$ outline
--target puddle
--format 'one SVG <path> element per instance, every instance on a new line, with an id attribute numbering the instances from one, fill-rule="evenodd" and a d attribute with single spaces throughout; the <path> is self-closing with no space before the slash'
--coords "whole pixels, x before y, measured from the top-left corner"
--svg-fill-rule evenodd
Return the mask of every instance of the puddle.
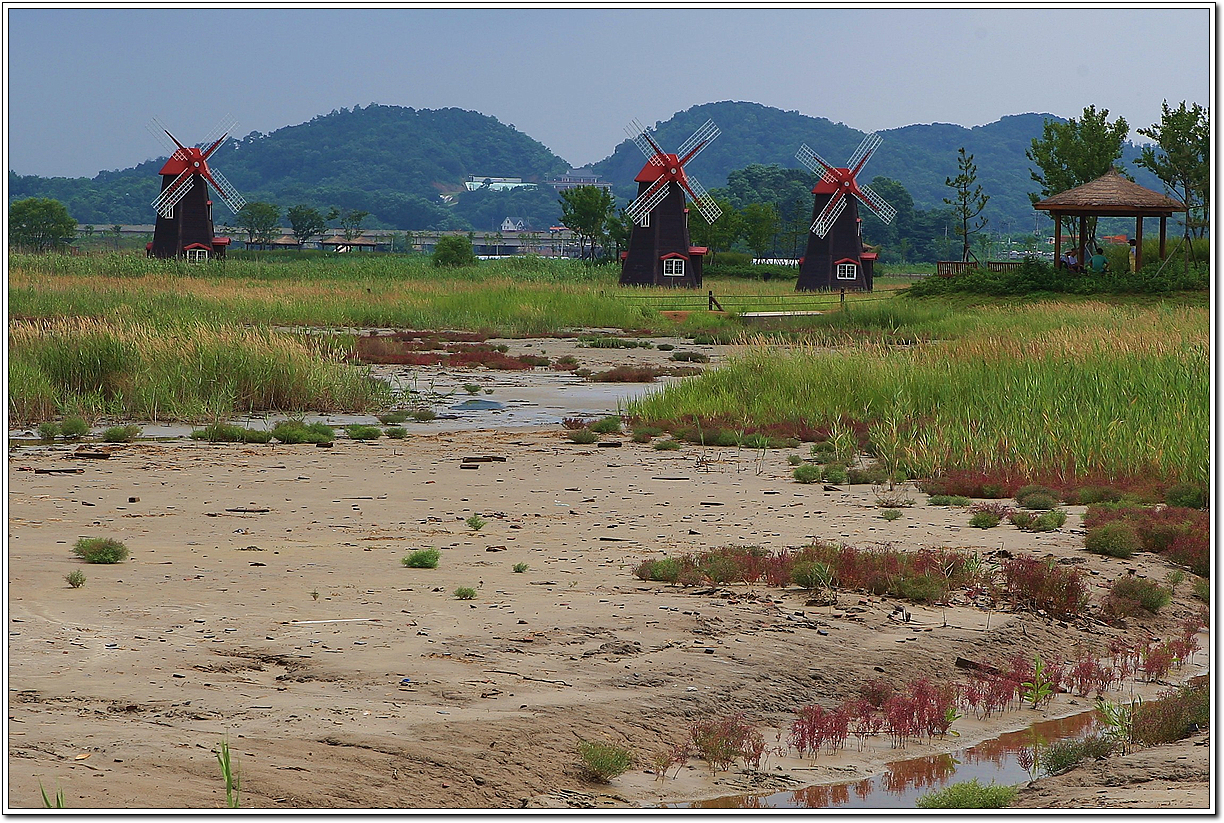
<path id="1" fill-rule="evenodd" d="M 732 796 L 692 802 L 681 807 L 703 809 L 757 809 L 761 808 L 914 809 L 918 796 L 951 783 L 976 779 L 982 783 L 1015 784 L 1029 781 L 1029 773 L 1017 761 L 1017 753 L 1033 745 L 1034 735 L 1039 742 L 1049 743 L 1065 739 L 1086 737 L 1099 727 L 1093 710 L 1064 718 L 1036 723 L 1028 729 L 1004 734 L 997 738 L 954 752 L 904 760 L 889 764 L 885 773 L 858 781 L 829 785 L 819 785 L 765 795 Z"/>
<path id="2" fill-rule="evenodd" d="M 453 410 L 461 411 L 482 410 L 500 410 L 504 409 L 504 405 L 500 402 L 480 399 L 471 399 L 462 403 L 449 407 Z"/>

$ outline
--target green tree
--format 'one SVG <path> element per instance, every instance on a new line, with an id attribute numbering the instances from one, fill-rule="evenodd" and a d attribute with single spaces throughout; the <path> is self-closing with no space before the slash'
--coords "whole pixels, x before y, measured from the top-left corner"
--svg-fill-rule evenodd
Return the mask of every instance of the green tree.
<path id="1" fill-rule="evenodd" d="M 476 265 L 478 260 L 474 252 L 472 241 L 469 236 L 455 235 L 449 235 L 438 238 L 431 260 L 433 265 L 441 267 L 455 267 Z"/>
<path id="2" fill-rule="evenodd" d="M 76 233 L 76 222 L 69 214 L 65 206 L 57 200 L 46 198 L 28 198 L 11 203 L 9 209 L 9 245 L 36 251 L 46 251 L 66 244 Z"/>
<path id="3" fill-rule="evenodd" d="M 627 250 L 633 226 L 633 222 L 625 213 L 624 209 L 612 211 L 606 222 L 606 234 L 608 242 L 612 245 L 615 259 L 619 259 L 620 253 Z"/>
<path id="4" fill-rule="evenodd" d="M 304 245 L 312 237 L 323 234 L 327 227 L 327 217 L 317 209 L 301 204 L 291 207 L 288 211 L 286 216 L 290 224 L 292 233 L 299 246 Z"/>
<path id="5" fill-rule="evenodd" d="M 265 244 L 271 241 L 272 237 L 278 226 L 280 211 L 278 207 L 270 203 L 262 202 L 249 202 L 244 205 L 235 216 L 238 227 L 247 233 L 247 242 L 251 244 Z"/>
<path id="6" fill-rule="evenodd" d="M 111 232 L 114 235 L 116 252 L 120 247 L 119 243 L 123 225 L 115 224 L 109 227 Z"/>
<path id="7" fill-rule="evenodd" d="M 775 236 L 781 227 L 782 223 L 778 208 L 772 203 L 750 203 L 743 208 L 743 235 L 746 243 L 756 257 L 762 257 L 764 253 L 772 244 Z"/>
<path id="8" fill-rule="evenodd" d="M 593 260 L 595 246 L 605 239 L 607 232 L 607 225 L 613 209 L 613 199 L 611 193 L 606 189 L 594 186 L 580 186 L 563 191 L 559 202 L 562 208 L 561 224 L 572 230 L 579 237 L 580 258 Z"/>
<path id="9" fill-rule="evenodd" d="M 1195 103 L 1188 109 L 1185 100 L 1174 111 L 1164 100 L 1161 121 L 1145 129 L 1137 129 L 1138 133 L 1155 141 L 1155 145 L 1143 146 L 1141 157 L 1134 161 L 1136 165 L 1149 169 L 1165 184 L 1168 189 L 1190 209 L 1186 222 L 1186 232 L 1200 238 L 1208 224 L 1210 180 L 1210 125 L 1207 110 Z"/>
<path id="10" fill-rule="evenodd" d="M 1064 123 L 1048 119 L 1044 122 L 1042 138 L 1032 138 L 1030 149 L 1026 151 L 1026 157 L 1037 166 L 1038 171 L 1030 171 L 1030 178 L 1040 186 L 1040 192 L 1028 194 L 1032 203 L 1096 179 L 1109 172 L 1116 160 L 1122 156 L 1122 146 L 1130 129 L 1124 118 L 1118 117 L 1112 124 L 1108 120 L 1108 108 L 1098 112 L 1094 105 L 1085 108 L 1079 121 L 1073 118 Z M 1087 222 L 1088 235 L 1095 244 L 1096 218 L 1090 218 Z M 1073 218 L 1067 217 L 1067 227 L 1074 231 Z"/>
<path id="11" fill-rule="evenodd" d="M 956 233 L 962 240 L 962 261 L 967 262 L 974 257 L 971 248 L 972 236 L 987 224 L 987 218 L 980 217 L 989 199 L 977 182 L 977 168 L 973 161 L 974 156 L 961 147 L 958 151 L 958 175 L 954 178 L 945 178 L 945 185 L 953 190 L 953 197 L 944 199 L 944 203 L 952 206 L 953 218 L 956 222 Z"/>
<path id="12" fill-rule="evenodd" d="M 353 209 L 347 209 L 339 214 L 339 219 L 342 235 L 346 241 L 353 241 L 362 234 L 361 225 L 369 215 L 368 211 Z"/>
<path id="13" fill-rule="evenodd" d="M 696 245 L 708 247 L 710 253 L 710 262 L 713 263 L 718 252 L 729 250 L 743 235 L 744 227 L 743 215 L 739 210 L 735 209 L 727 198 L 716 195 L 711 195 L 721 211 L 720 216 L 712 223 L 707 223 L 703 215 L 695 209 L 691 209 L 689 227 L 691 241 Z"/>

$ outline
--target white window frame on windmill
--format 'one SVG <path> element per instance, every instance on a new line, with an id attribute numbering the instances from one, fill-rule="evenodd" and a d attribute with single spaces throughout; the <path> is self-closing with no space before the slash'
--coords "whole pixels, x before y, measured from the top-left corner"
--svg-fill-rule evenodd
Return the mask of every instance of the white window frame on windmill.
<path id="1" fill-rule="evenodd" d="M 205 249 L 185 249 L 185 259 L 189 262 L 207 262 L 210 256 L 209 251 Z"/>
<path id="2" fill-rule="evenodd" d="M 858 265 L 851 261 L 839 261 L 836 265 L 835 275 L 837 280 L 858 280 Z"/>
<path id="3" fill-rule="evenodd" d="M 668 277 L 685 277 L 685 259 L 678 257 L 663 259 L 663 276 Z"/>

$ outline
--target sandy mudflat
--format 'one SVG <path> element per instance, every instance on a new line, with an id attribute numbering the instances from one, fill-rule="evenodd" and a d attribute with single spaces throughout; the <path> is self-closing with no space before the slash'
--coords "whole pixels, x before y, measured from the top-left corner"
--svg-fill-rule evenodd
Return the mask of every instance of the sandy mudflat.
<path id="1" fill-rule="evenodd" d="M 928 507 L 921 492 L 897 522 L 881 520 L 871 486 L 796 485 L 782 452 L 687 447 L 664 453 L 620 436 L 621 447 L 576 446 L 555 425 L 508 432 L 457 431 L 362 443 L 340 438 L 333 447 L 209 445 L 187 441 L 114 446 L 109 460 L 72 459 L 72 447 L 12 447 L 9 456 L 8 790 L 10 807 L 40 806 L 38 786 L 61 787 L 73 808 L 217 808 L 225 799 L 213 750 L 226 734 L 242 766 L 242 805 L 263 808 L 345 807 L 476 808 L 645 806 L 865 777 L 895 758 L 954 749 L 1033 720 L 1088 709 L 1088 701 L 1060 694 L 1047 712 L 1013 710 L 984 723 L 970 717 L 956 722 L 961 737 L 893 751 L 886 741 L 811 761 L 774 754 L 761 774 L 710 773 L 701 761 L 660 783 L 644 763 L 607 785 L 580 776 L 574 747 L 581 738 L 617 740 L 645 758 L 684 737 L 692 720 L 739 711 L 757 722 L 772 746 L 804 703 L 840 701 L 871 677 L 957 679 L 956 657 L 998 662 L 1015 652 L 1065 658 L 1086 643 L 1102 649 L 1112 635 L 1168 637 L 1196 609 L 1185 583 L 1163 617 L 1122 629 L 968 608 L 911 607 L 911 623 L 894 620 L 896 600 L 842 592 L 836 607 L 808 604 L 804 591 L 737 586 L 688 589 L 638 581 L 630 572 L 641 559 L 732 544 L 795 548 L 814 538 L 849 542 L 1035 552 L 1079 559 L 1098 588 L 1129 568 L 1161 580 L 1168 566 L 1146 553 L 1126 564 L 1084 553 L 1078 507 L 1058 533 L 970 529 L 964 509 Z M 1159 749 L 1127 768 L 1149 770 L 1140 795 L 1155 805 L 1208 806 L 1208 747 L 1185 744 L 1175 752 L 1190 768 L 1166 774 Z M 1040 806 L 1135 805 L 1117 788 L 1103 794 L 1064 781 L 1027 800 Z M 83 565 L 69 551 L 80 536 L 116 536 L 132 550 L 131 560 L 114 566 Z M 405 569 L 399 558 L 422 546 L 443 552 L 437 570 Z M 78 567 L 89 577 L 84 588 L 70 589 L 63 576 Z M 474 601 L 455 599 L 459 585 L 477 589 Z M 464 524 L 475 513 L 487 522 L 478 532 Z M 464 457 L 505 457 L 465 465 Z"/>

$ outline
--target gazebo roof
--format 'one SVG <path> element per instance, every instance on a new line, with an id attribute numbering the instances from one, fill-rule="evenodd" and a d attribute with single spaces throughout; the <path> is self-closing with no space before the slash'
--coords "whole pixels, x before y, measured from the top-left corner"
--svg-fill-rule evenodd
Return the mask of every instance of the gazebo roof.
<path id="1" fill-rule="evenodd" d="M 1183 212 L 1187 210 L 1184 204 L 1163 194 L 1139 185 L 1122 177 L 1115 167 L 1110 172 L 1094 180 L 1050 197 L 1035 204 L 1034 209 L 1063 214 L 1081 214 L 1099 216 L 1169 216 L 1174 212 Z"/>

